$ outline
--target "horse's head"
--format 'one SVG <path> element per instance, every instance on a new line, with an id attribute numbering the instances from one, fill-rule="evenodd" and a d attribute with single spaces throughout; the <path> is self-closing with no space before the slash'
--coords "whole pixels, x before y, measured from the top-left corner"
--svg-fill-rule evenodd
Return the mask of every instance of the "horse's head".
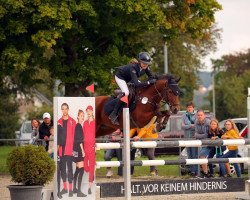
<path id="1" fill-rule="evenodd" d="M 166 102 L 169 106 L 172 113 L 176 114 L 180 109 L 179 98 L 180 93 L 181 95 L 181 91 L 178 85 L 178 83 L 180 80 L 180 78 L 178 79 L 173 78 L 171 75 L 165 75 L 157 81 L 156 86 L 157 84 L 157 88 L 161 88 L 159 90 L 160 93 L 161 91 L 162 100 Z"/>

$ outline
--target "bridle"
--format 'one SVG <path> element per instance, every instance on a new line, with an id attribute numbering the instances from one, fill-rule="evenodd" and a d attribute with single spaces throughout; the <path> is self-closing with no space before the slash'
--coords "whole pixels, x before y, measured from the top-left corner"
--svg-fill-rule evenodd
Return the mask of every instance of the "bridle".
<path id="1" fill-rule="evenodd" d="M 166 83 L 168 82 L 165 82 L 165 85 L 162 91 L 160 92 L 158 88 L 156 86 L 156 82 L 154 85 L 154 91 L 156 91 L 156 94 L 152 95 L 153 96 L 148 97 L 147 103 L 152 106 L 152 109 L 158 119 L 164 116 L 162 112 L 160 110 L 162 109 L 159 109 L 167 104 L 168 104 L 170 108 L 174 106 L 178 106 L 180 104 L 171 104 L 169 100 L 168 93 L 169 91 L 173 92 L 171 88 Z M 142 96 L 140 89 L 139 91 L 139 95 L 137 90 L 135 97 L 135 102 L 136 104 L 144 98 L 144 96 Z M 138 127 L 137 123 L 133 120 L 132 115 L 130 117 L 135 126 Z M 162 121 L 163 126 L 168 122 L 164 119 L 163 123 Z M 170 111 L 168 111 L 167 112 L 170 116 Z M 172 85 L 179 85 L 177 84 L 169 84 Z M 159 98 L 157 98 L 158 96 Z M 160 102 L 159 100 L 160 99 Z"/>
<path id="2" fill-rule="evenodd" d="M 174 106 L 178 106 L 180 104 L 178 103 L 173 104 L 169 101 L 168 92 L 173 92 L 171 88 L 168 86 L 173 85 L 174 85 L 178 86 L 177 82 L 176 84 L 168 84 L 166 87 L 166 83 L 164 88 L 162 92 L 162 94 L 156 86 L 156 84 L 154 84 L 154 89 L 156 92 L 156 94 L 150 97 L 148 101 L 149 104 L 152 105 L 153 109 L 157 110 L 158 107 L 159 109 L 167 104 L 168 104 L 170 108 Z M 143 97 L 142 98 L 140 94 L 138 95 L 137 96 L 136 101 L 141 101 Z M 160 98 L 160 102 L 158 104 L 156 101 L 156 97 L 158 97 Z"/>

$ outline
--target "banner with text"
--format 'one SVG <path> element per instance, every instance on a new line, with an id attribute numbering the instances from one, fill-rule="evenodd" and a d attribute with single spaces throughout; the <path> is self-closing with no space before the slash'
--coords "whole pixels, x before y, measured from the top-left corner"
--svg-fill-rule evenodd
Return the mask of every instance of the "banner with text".
<path id="1" fill-rule="evenodd" d="M 234 192 L 245 191 L 245 179 L 241 178 L 225 178 L 221 179 L 219 178 L 217 179 L 207 179 L 177 180 L 152 181 L 148 181 L 132 182 L 131 185 L 131 192 L 132 196 L 165 195 L 178 194 L 201 193 L 227 192 Z M 119 197 L 124 196 L 124 183 L 118 182 L 114 182 L 112 183 L 100 183 L 101 194 L 101 198 L 110 197 Z"/>

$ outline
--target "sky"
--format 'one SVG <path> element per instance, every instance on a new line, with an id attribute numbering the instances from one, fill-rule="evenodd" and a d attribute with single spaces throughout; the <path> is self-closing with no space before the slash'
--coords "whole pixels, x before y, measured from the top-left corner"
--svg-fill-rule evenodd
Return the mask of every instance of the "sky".
<path id="1" fill-rule="evenodd" d="M 215 16 L 215 20 L 217 24 L 218 28 L 222 29 L 221 37 L 221 41 L 218 41 L 218 48 L 216 52 L 211 54 L 204 59 L 204 61 L 207 67 L 207 71 L 212 71 L 210 58 L 216 59 L 221 58 L 222 55 L 228 54 L 232 54 L 236 52 L 243 51 L 250 48 L 250 9 L 250 0 L 217 0 L 223 6 L 223 10 L 216 12 Z"/>

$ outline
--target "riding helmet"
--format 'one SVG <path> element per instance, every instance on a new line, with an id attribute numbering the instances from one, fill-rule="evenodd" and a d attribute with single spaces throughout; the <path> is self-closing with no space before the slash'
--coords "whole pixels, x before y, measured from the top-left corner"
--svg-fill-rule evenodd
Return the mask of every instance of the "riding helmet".
<path id="1" fill-rule="evenodd" d="M 139 52 L 138 59 L 139 61 L 145 64 L 151 64 L 151 58 L 149 54 L 150 53 L 145 52 L 141 52 L 140 54 Z"/>

